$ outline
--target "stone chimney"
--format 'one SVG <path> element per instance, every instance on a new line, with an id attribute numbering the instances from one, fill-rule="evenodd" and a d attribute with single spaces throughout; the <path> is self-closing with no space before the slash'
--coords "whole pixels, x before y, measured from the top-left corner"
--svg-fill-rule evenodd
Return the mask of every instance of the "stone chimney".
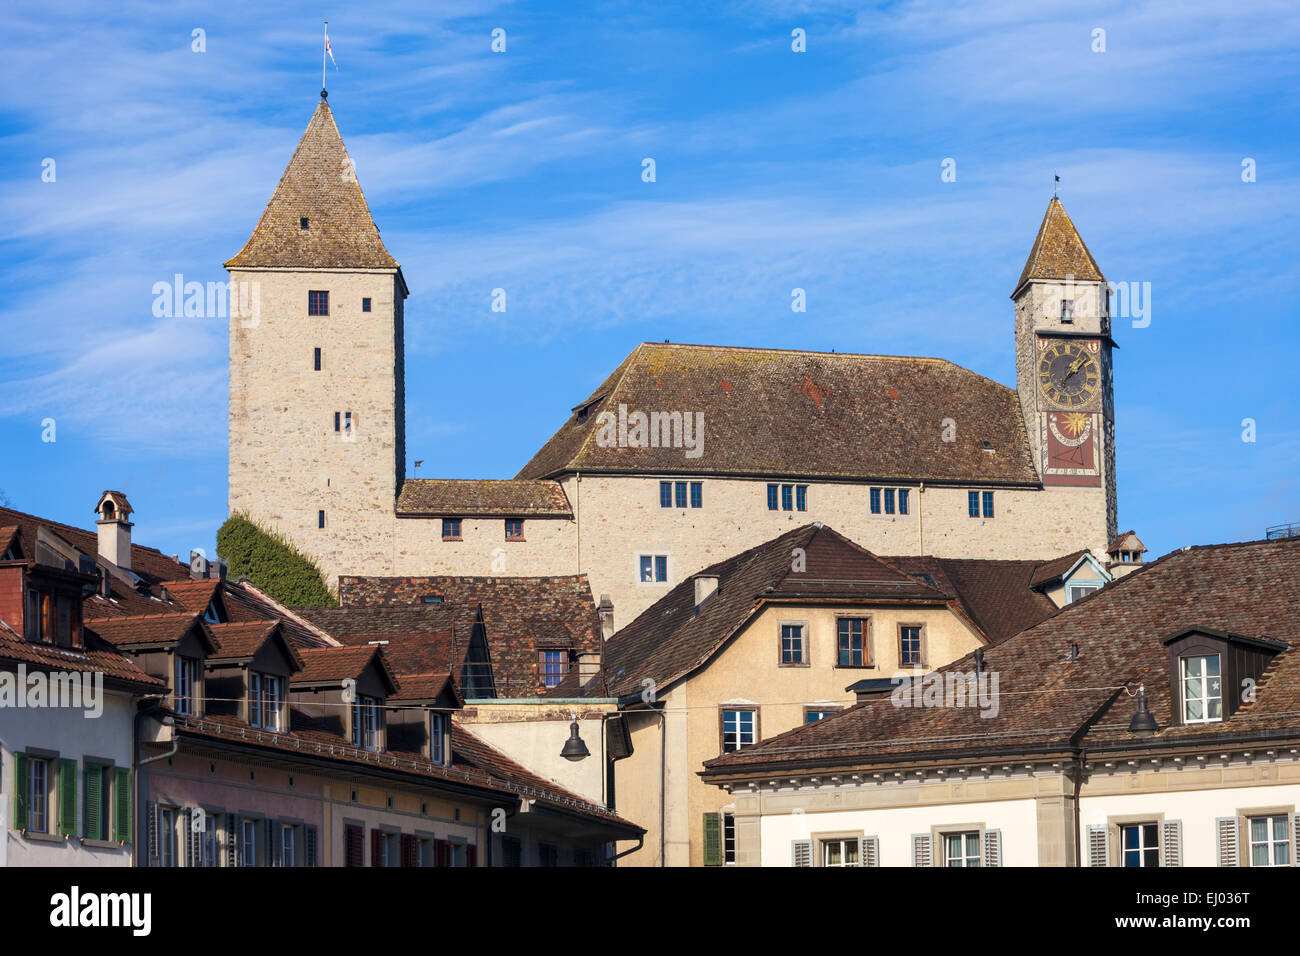
<path id="1" fill-rule="evenodd" d="M 98 552 L 99 556 L 122 570 L 131 571 L 131 530 L 133 523 L 128 519 L 133 510 L 125 495 L 119 491 L 105 490 L 95 508 L 98 518 L 97 522 Z"/>
<path id="2" fill-rule="evenodd" d="M 607 594 L 602 594 L 600 600 L 598 607 L 598 613 L 601 624 L 603 640 L 608 640 L 614 635 L 614 607 L 611 600 Z"/>
<path id="3" fill-rule="evenodd" d="M 719 580 L 717 575 L 698 574 L 694 577 L 695 607 L 697 612 L 703 603 L 718 590 Z"/>
<path id="4" fill-rule="evenodd" d="M 1114 580 L 1144 567 L 1143 556 L 1147 549 L 1133 531 L 1128 531 L 1117 536 L 1108 547 L 1108 556 L 1107 569 Z"/>
<path id="5" fill-rule="evenodd" d="M 597 651 L 588 653 L 578 653 L 577 658 L 578 673 L 581 687 L 598 674 L 601 666 L 601 656 Z"/>

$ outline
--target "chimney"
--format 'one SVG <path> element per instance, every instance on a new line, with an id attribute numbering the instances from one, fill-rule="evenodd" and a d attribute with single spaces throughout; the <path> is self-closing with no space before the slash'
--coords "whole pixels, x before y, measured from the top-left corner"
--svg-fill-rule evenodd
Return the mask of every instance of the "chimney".
<path id="1" fill-rule="evenodd" d="M 614 635 L 614 625 L 613 621 L 614 607 L 608 595 L 602 593 L 598 609 L 598 614 L 601 622 L 602 636 L 603 640 L 608 640 Z"/>
<path id="2" fill-rule="evenodd" d="M 718 590 L 719 582 L 719 576 L 700 574 L 694 577 L 695 599 L 695 608 L 697 612 L 703 603 Z"/>
<path id="3" fill-rule="evenodd" d="M 99 517 L 97 521 L 98 555 L 122 570 L 131 571 L 131 530 L 133 523 L 128 520 L 133 510 L 125 495 L 119 491 L 107 490 L 102 494 L 95 511 Z"/>
<path id="4" fill-rule="evenodd" d="M 601 664 L 601 656 L 598 652 L 578 653 L 577 658 L 578 673 L 580 681 L 580 687 L 585 686 L 587 682 L 593 678 L 599 673 Z"/>
<path id="5" fill-rule="evenodd" d="M 190 574 L 191 578 L 197 580 L 209 577 L 209 563 L 202 551 L 192 550 L 189 557 Z"/>

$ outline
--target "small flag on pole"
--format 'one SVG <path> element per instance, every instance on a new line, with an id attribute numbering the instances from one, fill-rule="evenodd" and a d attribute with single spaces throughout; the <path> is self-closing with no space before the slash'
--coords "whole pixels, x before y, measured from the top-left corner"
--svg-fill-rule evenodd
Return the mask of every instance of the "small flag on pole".
<path id="1" fill-rule="evenodd" d="M 324 47 L 322 57 L 322 96 L 325 96 L 326 78 L 326 56 L 328 56 L 330 62 L 334 64 L 337 72 L 338 68 L 333 55 L 331 46 L 328 35 L 328 21 L 324 21 L 325 26 L 324 33 Z"/>

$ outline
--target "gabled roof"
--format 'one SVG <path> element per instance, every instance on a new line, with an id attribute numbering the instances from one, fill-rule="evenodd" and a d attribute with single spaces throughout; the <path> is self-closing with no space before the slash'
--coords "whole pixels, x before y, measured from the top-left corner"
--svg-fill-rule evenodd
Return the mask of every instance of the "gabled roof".
<path id="1" fill-rule="evenodd" d="M 383 245 L 328 104 L 323 96 L 289 163 L 250 238 L 238 254 L 224 264 L 229 269 L 266 268 L 329 269 L 369 269 L 398 270 L 398 265 Z M 300 220 L 307 217 L 309 227 L 302 230 Z"/>
<path id="2" fill-rule="evenodd" d="M 546 480 L 482 480 L 408 479 L 403 482 L 396 506 L 397 515 L 420 515 L 433 516 L 572 517 L 572 509 L 559 482 Z"/>
<path id="3" fill-rule="evenodd" d="M 639 345 L 519 472 L 518 478 L 550 478 L 574 471 L 637 474 L 684 474 L 996 483 L 1038 486 L 1016 391 L 942 359 L 652 343 Z M 688 458 L 683 427 L 680 447 L 627 447 L 611 440 L 607 422 L 637 412 L 691 412 L 693 425 L 703 415 L 703 444 Z M 949 417 L 959 423 L 954 442 L 938 440 Z"/>
<path id="4" fill-rule="evenodd" d="M 1136 687 L 1145 684 L 1150 710 L 1161 728 L 1143 747 L 1215 745 L 1225 738 L 1272 734 L 1300 741 L 1300 615 L 1300 539 L 1195 547 L 1173 553 L 1069 605 L 1047 620 L 983 651 L 986 671 L 999 675 L 998 714 L 985 719 L 975 707 L 897 707 L 888 697 L 856 705 L 841 713 L 706 763 L 707 773 L 724 773 L 744 768 L 809 766 L 864 767 L 925 759 L 973 760 L 985 756 L 1067 752 L 1081 744 L 1091 753 L 1135 747 L 1128 725 L 1136 709 Z M 1256 697 L 1221 723 L 1172 726 L 1173 701 L 1166 640 L 1181 629 L 1206 627 L 1290 647 L 1273 658 L 1256 687 Z M 969 655 L 939 670 L 967 673 L 974 667 Z M 1077 660 L 1064 660 L 1073 644 L 1080 648 Z"/>
<path id="5" fill-rule="evenodd" d="M 1112 554 L 1121 550 L 1144 552 L 1148 550 L 1132 530 L 1118 534 L 1107 548 L 1107 553 Z"/>
<path id="6" fill-rule="evenodd" d="M 1054 197 L 1049 203 L 1028 258 L 1012 296 L 1029 280 L 1062 280 L 1072 277 L 1075 282 L 1105 282 L 1103 274 L 1058 198 Z"/>
<path id="7" fill-rule="evenodd" d="M 727 559 L 683 580 L 605 643 L 603 657 L 606 686 L 614 697 L 642 691 L 642 680 L 652 679 L 661 694 L 670 684 L 704 664 L 752 617 L 764 602 L 850 601 L 856 603 L 888 603 L 944 606 L 950 600 L 945 593 L 893 567 L 830 528 L 819 524 L 808 524 Z M 695 577 L 717 576 L 718 590 L 695 611 Z M 804 571 L 793 570 L 793 549 L 804 551 Z"/>
<path id="8" fill-rule="evenodd" d="M 98 555 L 98 537 L 97 533 L 0 506 L 0 525 L 16 525 L 19 529 L 19 537 L 25 554 L 34 556 L 36 539 L 39 529 L 43 527 L 56 533 L 79 551 L 89 556 Z M 132 574 L 151 585 L 164 581 L 189 580 L 189 567 L 154 549 L 132 544 Z"/>
<path id="9" fill-rule="evenodd" d="M 397 689 L 397 685 L 383 659 L 379 644 L 362 644 L 333 648 L 307 648 L 298 652 L 303 666 L 289 678 L 291 686 L 308 685 L 333 685 L 348 679 L 358 679 L 369 666 L 374 665 L 379 675 L 386 683 L 390 694 Z"/>
<path id="10" fill-rule="evenodd" d="M 1084 549 L 1040 564 L 1035 571 L 1030 585 L 1037 589 L 1042 589 L 1060 582 L 1071 575 L 1082 563 L 1089 562 L 1109 580 L 1110 576 L 1092 556 L 1088 550 Z"/>
<path id="11" fill-rule="evenodd" d="M 533 577 L 454 576 L 388 577 L 340 576 L 339 595 L 345 611 L 383 612 L 403 620 L 402 613 L 428 616 L 429 612 L 440 607 L 466 607 L 481 611 L 497 694 L 502 697 L 537 697 L 548 692 L 537 669 L 539 649 L 564 649 L 575 655 L 600 653 L 602 644 L 601 622 L 586 575 Z M 442 604 L 421 604 L 425 598 L 439 598 Z M 328 611 L 312 619 L 323 621 L 332 616 Z"/>
<path id="12" fill-rule="evenodd" d="M 88 627 L 83 630 L 85 648 L 75 648 L 33 643 L 23 638 L 4 621 L 0 619 L 0 662 L 23 664 L 30 670 L 93 673 L 102 672 L 106 680 L 144 694 L 156 694 L 166 691 L 166 684 L 142 671 L 127 655 L 123 654 Z"/>
<path id="13" fill-rule="evenodd" d="M 170 647 L 180 642 L 187 634 L 194 632 L 210 652 L 215 649 L 214 643 L 202 624 L 200 615 L 185 611 L 143 615 L 115 617 L 84 621 L 84 629 L 92 632 L 104 640 L 118 647 L 138 649 L 146 647 Z"/>
<path id="14" fill-rule="evenodd" d="M 205 625 L 217 644 L 216 650 L 209 656 L 209 661 L 250 661 L 268 643 L 277 643 L 294 668 L 303 667 L 302 657 L 281 631 L 280 622 L 274 619 L 260 621 L 232 622 Z"/>

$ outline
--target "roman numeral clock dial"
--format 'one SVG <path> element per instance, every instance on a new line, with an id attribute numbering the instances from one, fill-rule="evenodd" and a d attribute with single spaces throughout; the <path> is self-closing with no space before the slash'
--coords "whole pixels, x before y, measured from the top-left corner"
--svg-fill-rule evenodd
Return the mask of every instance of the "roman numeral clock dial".
<path id="1" fill-rule="evenodd" d="M 1068 408 L 1080 407 L 1088 403 L 1097 392 L 1100 379 L 1099 368 L 1095 355 L 1084 345 L 1071 342 L 1049 344 L 1041 353 L 1039 372 L 1040 385 L 1044 394 L 1058 405 Z"/>

